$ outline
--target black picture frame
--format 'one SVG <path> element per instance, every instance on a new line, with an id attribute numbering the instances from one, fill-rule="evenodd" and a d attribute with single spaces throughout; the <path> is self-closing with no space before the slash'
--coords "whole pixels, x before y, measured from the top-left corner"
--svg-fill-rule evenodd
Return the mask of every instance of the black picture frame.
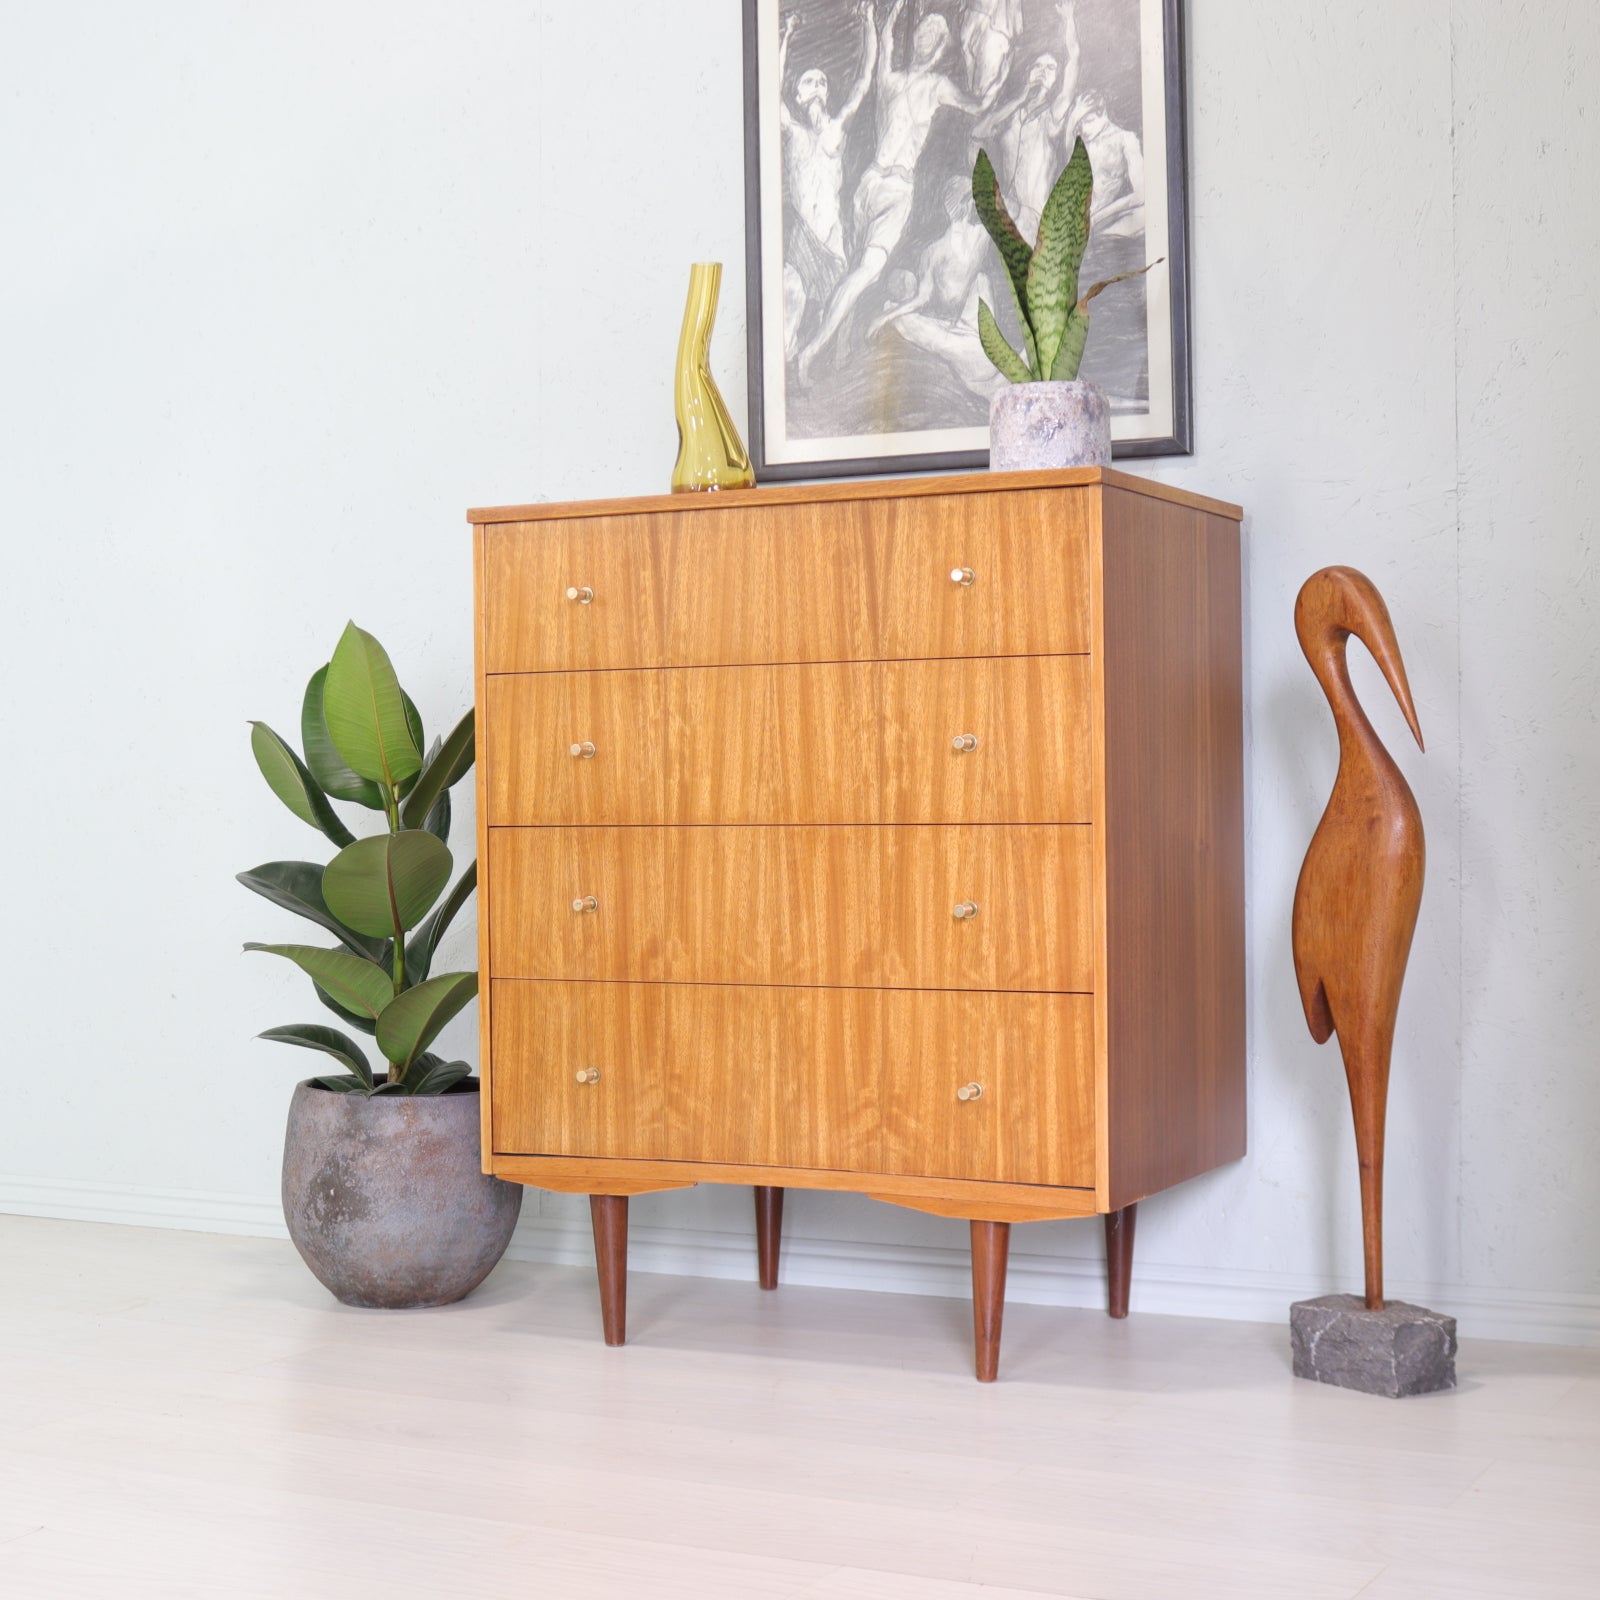
<path id="1" fill-rule="evenodd" d="M 782 168 L 781 129 L 772 95 L 772 65 L 762 58 L 763 20 L 769 41 L 786 0 L 743 0 L 747 329 L 750 450 L 758 481 L 769 482 L 982 468 L 988 465 L 988 448 L 975 439 L 966 448 L 904 448 L 910 434 L 892 435 L 899 447 L 880 452 L 808 456 L 806 444 L 774 439 L 770 385 L 788 382 L 787 366 L 774 377 L 769 359 L 774 322 L 781 330 L 781 298 L 772 300 L 774 218 L 782 239 L 784 200 L 780 184 L 763 184 L 763 167 L 770 176 Z M 1186 87 L 1182 0 L 1144 0 L 1151 14 L 1160 13 L 1163 187 L 1166 208 L 1164 314 L 1170 345 L 1170 402 L 1148 434 L 1128 432 L 1136 417 L 1119 427 L 1112 454 L 1119 459 L 1191 454 L 1193 427 Z M 930 14 L 943 14 L 952 30 L 968 7 L 957 1 L 924 0 L 906 11 L 917 22 Z M 871 0 L 876 20 L 886 17 L 895 0 Z M 1155 350 L 1146 316 L 1146 357 Z M 768 78 L 768 105 L 763 109 L 763 70 Z M 860 119 L 870 125 L 872 112 L 866 106 Z M 1039 5 L 1043 0 L 1015 0 L 1015 4 Z M 1019 63 L 1007 67 L 1009 84 Z M 824 0 L 838 8 L 847 0 Z M 787 91 L 779 78 L 777 95 Z"/>

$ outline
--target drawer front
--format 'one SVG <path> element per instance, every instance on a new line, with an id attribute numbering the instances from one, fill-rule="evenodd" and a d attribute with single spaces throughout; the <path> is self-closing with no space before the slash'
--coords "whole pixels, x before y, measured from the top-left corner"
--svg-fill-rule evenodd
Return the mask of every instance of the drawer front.
<path id="1" fill-rule="evenodd" d="M 1089 991 L 1093 986 L 1091 829 L 1080 827 L 985 827 L 497 828 L 490 832 L 488 865 L 492 960 L 498 977 L 579 978 L 652 982 Z"/>
<path id="2" fill-rule="evenodd" d="M 890 991 L 883 994 L 883 1059 L 881 1083 L 884 1171 L 893 1175 L 964 1178 L 1093 1188 L 1095 1177 L 1093 1002 L 1091 996 Z M 961 1098 L 961 1092 L 976 1086 L 982 1093 Z"/>
<path id="3" fill-rule="evenodd" d="M 506 672 L 1083 652 L 1089 648 L 1089 548 L 1097 502 L 1087 491 L 1056 490 L 785 506 L 646 516 L 619 516 L 494 526 L 484 529 L 484 636 L 487 671 Z"/>
<path id="4" fill-rule="evenodd" d="M 872 1065 L 880 1053 L 880 1020 L 876 991 L 599 983 L 532 982 L 501 979 L 493 984 L 494 1124 L 497 1152 L 876 1170 L 880 1138 Z"/>
<path id="5" fill-rule="evenodd" d="M 885 821 L 899 823 L 1089 823 L 1092 819 L 1091 659 L 1083 655 L 965 661 L 908 661 L 884 666 L 881 727 Z M 975 739 L 974 749 L 956 749 L 956 740 Z"/>

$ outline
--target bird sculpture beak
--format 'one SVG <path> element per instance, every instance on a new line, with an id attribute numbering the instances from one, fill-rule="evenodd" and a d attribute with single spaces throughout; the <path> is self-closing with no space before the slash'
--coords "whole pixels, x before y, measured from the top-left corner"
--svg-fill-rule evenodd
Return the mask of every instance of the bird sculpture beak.
<path id="1" fill-rule="evenodd" d="M 1345 625 L 1350 633 L 1361 640 L 1371 654 L 1389 685 L 1420 749 L 1426 750 L 1399 647 L 1385 602 L 1371 581 L 1353 569 L 1344 569 L 1346 608 Z"/>

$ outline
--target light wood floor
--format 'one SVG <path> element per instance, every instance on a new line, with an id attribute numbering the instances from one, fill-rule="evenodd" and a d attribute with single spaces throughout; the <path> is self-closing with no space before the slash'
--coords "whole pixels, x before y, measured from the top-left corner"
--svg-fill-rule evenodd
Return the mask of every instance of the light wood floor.
<path id="1" fill-rule="evenodd" d="M 969 1308 L 961 1301 L 633 1275 L 628 1348 L 602 1346 L 590 1273 L 509 1263 L 463 1306 L 424 1314 L 350 1312 L 321 1292 L 287 1243 L 0 1217 L 0 1594 L 7 1600 L 442 1600 L 768 1600 L 1012 1600 L 1043 1595 L 1092 1600 L 1465 1600 L 1600 1594 L 1600 1358 L 1595 1351 L 1468 1342 L 1457 1393 L 1395 1403 L 1293 1381 L 1282 1327 L 1014 1306 L 1007 1310 L 1001 1383 L 981 1387 L 970 1378 Z"/>

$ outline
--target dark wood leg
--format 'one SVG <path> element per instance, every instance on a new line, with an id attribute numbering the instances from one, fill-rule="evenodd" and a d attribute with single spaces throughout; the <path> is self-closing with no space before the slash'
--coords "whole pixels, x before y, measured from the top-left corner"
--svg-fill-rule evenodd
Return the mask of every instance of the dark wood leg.
<path id="1" fill-rule="evenodd" d="M 757 1233 L 760 1288 L 767 1290 L 776 1289 L 778 1282 L 779 1258 L 784 1192 L 783 1187 L 755 1186 L 754 1193 Z"/>
<path id="2" fill-rule="evenodd" d="M 973 1306 L 976 1377 L 981 1382 L 995 1382 L 998 1368 L 1009 1244 L 1010 1223 L 973 1221 L 970 1225 L 973 1285 Z"/>
<path id="3" fill-rule="evenodd" d="M 1130 1205 L 1105 1215 L 1105 1226 L 1109 1316 L 1120 1319 L 1128 1316 L 1137 1205 Z"/>
<path id="4" fill-rule="evenodd" d="M 591 1211 L 604 1336 L 606 1345 L 619 1346 L 625 1344 L 628 1202 L 627 1196 L 590 1195 Z"/>

